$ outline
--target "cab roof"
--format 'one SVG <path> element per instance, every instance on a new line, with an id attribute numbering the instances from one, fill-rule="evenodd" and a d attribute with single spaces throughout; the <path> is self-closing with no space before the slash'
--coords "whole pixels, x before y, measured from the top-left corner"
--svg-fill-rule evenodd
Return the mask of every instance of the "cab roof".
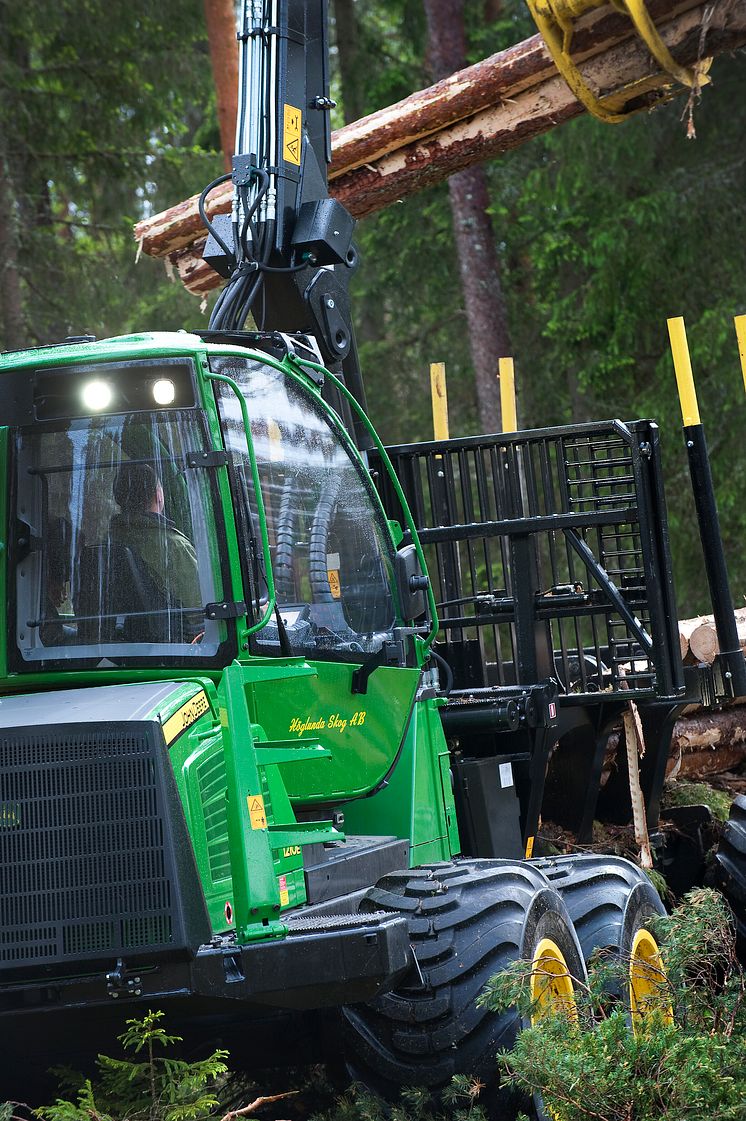
<path id="1" fill-rule="evenodd" d="M 122 335 L 100 340 L 88 341 L 88 337 L 75 338 L 56 344 L 0 353 L 0 371 L 27 367 L 56 366 L 84 362 L 132 357 L 191 354 L 199 350 L 213 349 L 199 335 L 186 331 L 171 332 L 150 332 Z"/>

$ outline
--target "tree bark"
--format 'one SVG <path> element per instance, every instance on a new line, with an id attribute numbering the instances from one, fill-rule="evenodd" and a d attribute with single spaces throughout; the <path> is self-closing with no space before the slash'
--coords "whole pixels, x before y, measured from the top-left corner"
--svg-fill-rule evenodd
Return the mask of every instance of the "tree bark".
<path id="1" fill-rule="evenodd" d="M 472 165 L 494 157 L 585 112 L 550 62 L 539 36 L 535 36 L 403 101 L 334 133 L 330 191 L 359 219 Z M 631 35 L 629 20 L 605 9 L 583 18 L 573 38 L 573 56 L 587 81 L 602 94 L 613 92 L 630 81 L 644 82 L 637 87 L 634 105 L 642 109 L 670 86 L 670 78 L 657 69 L 645 47 Z M 729 0 L 650 0 L 649 9 L 665 42 L 681 65 L 690 65 L 700 58 L 737 50 L 746 43 L 746 5 L 732 5 Z M 199 258 L 205 237 L 194 197 L 135 226 L 135 237 L 149 256 L 170 256 L 188 290 L 202 295 L 222 282 Z M 231 191 L 229 186 L 214 192 L 207 210 L 217 213 L 230 211 Z"/>
<path id="2" fill-rule="evenodd" d="M 18 223 L 19 216 L 8 161 L 0 148 L 0 241 L 0 321 L 2 325 L 2 349 L 13 350 L 22 348 L 27 342 L 19 264 Z"/>
<path id="3" fill-rule="evenodd" d="M 497 378 L 498 358 L 512 354 L 504 295 L 502 289 L 494 235 L 488 211 L 489 200 L 486 173 L 482 166 L 474 166 L 451 177 L 448 182 L 449 198 L 469 335 L 469 344 L 474 371 L 480 431 L 491 432 L 500 430 L 500 398 Z M 428 63 L 433 77 L 438 81 L 463 68 L 466 52 L 463 0 L 424 0 L 428 31 L 427 42 Z"/>
<path id="4" fill-rule="evenodd" d="M 236 18 L 233 0 L 203 0 L 208 36 L 211 64 L 217 99 L 217 111 L 225 170 L 231 171 L 231 158 L 234 153 L 238 89 L 238 53 L 236 35 Z"/>
<path id="5" fill-rule="evenodd" d="M 16 350 L 28 345 L 21 274 L 20 232 L 22 225 L 21 207 L 17 194 L 17 186 L 28 174 L 23 152 L 18 152 L 12 157 L 7 130 L 0 124 L 0 332 L 0 349 Z M 20 69 L 28 64 L 28 45 L 3 30 L 0 34 L 0 69 L 11 71 L 16 68 Z M 0 83 L 0 121 L 13 121 L 18 111 L 17 101 L 13 96 L 11 83 Z"/>
<path id="6" fill-rule="evenodd" d="M 693 779 L 720 774 L 741 766 L 746 760 L 746 706 L 735 705 L 723 710 L 701 710 L 693 715 L 681 717 L 674 726 L 666 772 L 667 778 L 688 778 Z M 622 732 L 616 730 L 611 733 L 607 742 L 602 785 L 604 785 L 615 762 L 617 766 L 625 765 L 618 755 Z"/>

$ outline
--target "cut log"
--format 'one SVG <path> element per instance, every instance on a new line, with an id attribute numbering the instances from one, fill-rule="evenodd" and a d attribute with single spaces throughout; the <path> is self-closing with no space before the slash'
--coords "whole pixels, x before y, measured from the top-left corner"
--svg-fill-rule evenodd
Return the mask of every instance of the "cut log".
<path id="1" fill-rule="evenodd" d="M 683 716 L 675 723 L 671 742 L 670 755 L 666 770 L 666 778 L 701 778 L 736 770 L 746 763 L 746 705 L 736 705 L 723 710 L 706 712 L 700 710 L 695 715 Z M 621 731 L 615 728 L 610 734 L 607 741 L 600 785 L 605 785 L 613 769 L 625 765 L 619 754 Z"/>
<path id="2" fill-rule="evenodd" d="M 367 163 L 373 163 L 393 151 L 420 140 L 474 114 L 508 99 L 556 75 L 556 68 L 539 34 L 456 73 L 426 89 L 415 93 L 395 104 L 372 114 L 336 132 L 333 138 L 333 159 L 330 171 L 330 180 Z M 578 22 L 572 41 L 573 59 L 584 62 L 633 37 L 634 31 L 629 20 L 609 6 L 589 13 Z M 698 6 L 698 0 L 652 0 L 648 7 L 652 19 L 657 22 L 670 19 Z"/>
<path id="3" fill-rule="evenodd" d="M 718 649 L 718 643 L 716 631 L 713 623 L 703 622 L 693 629 L 689 638 L 689 650 L 692 660 L 708 664 L 712 664 Z"/>
<path id="4" fill-rule="evenodd" d="M 702 713 L 680 719 L 675 723 L 667 774 L 671 774 L 680 762 L 676 777 L 701 777 L 720 773 L 734 768 L 746 761 L 746 706 L 740 705 L 716 712 Z"/>
<path id="5" fill-rule="evenodd" d="M 700 616 L 695 619 L 679 622 L 679 633 L 682 656 L 690 662 L 701 662 L 711 665 L 720 648 L 713 616 Z M 746 609 L 738 609 L 735 614 L 739 645 L 746 654 Z"/>
<path id="6" fill-rule="evenodd" d="M 381 112 L 336 132 L 333 139 L 335 154 L 330 173 L 331 191 L 357 218 L 371 214 L 462 169 L 506 151 L 585 111 L 556 72 L 539 37 L 535 36 Z M 583 18 L 573 39 L 573 57 L 591 86 L 603 96 L 634 86 L 635 107 L 644 107 L 659 99 L 662 91 L 670 91 L 670 79 L 659 72 L 643 45 L 631 37 L 629 22 L 607 8 Z M 652 0 L 651 5 L 660 33 L 681 65 L 692 65 L 703 57 L 735 49 L 746 43 L 746 5 L 732 5 L 729 0 L 713 0 L 708 4 L 686 0 Z M 171 257 L 189 290 L 202 294 L 221 283 L 220 278 L 197 258 L 205 239 L 194 198 L 135 226 L 135 235 L 145 254 Z M 213 214 L 230 210 L 230 185 L 214 192 L 208 208 Z"/>
<path id="7" fill-rule="evenodd" d="M 679 634 L 681 655 L 682 661 L 686 658 L 689 652 L 689 642 L 692 632 L 701 624 L 705 617 L 699 616 L 693 619 L 678 621 Z"/>

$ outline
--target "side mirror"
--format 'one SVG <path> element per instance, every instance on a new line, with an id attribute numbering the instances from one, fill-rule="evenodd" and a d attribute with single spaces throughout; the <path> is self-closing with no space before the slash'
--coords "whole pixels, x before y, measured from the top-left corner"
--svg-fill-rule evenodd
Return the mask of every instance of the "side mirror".
<path id="1" fill-rule="evenodd" d="M 415 545 L 408 545 L 396 551 L 395 570 L 399 601 L 403 618 L 407 622 L 412 621 L 425 614 L 427 606 L 426 593 L 430 583 L 429 576 L 423 573 L 420 564 Z"/>

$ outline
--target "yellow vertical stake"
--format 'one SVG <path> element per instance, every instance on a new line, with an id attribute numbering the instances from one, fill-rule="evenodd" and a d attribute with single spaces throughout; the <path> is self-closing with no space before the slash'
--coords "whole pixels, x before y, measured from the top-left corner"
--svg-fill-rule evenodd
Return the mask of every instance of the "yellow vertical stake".
<path id="1" fill-rule="evenodd" d="M 683 317 L 675 317 L 667 320 L 672 355 L 677 383 L 684 427 L 701 424 L 685 328 Z"/>
<path id="2" fill-rule="evenodd" d="M 512 357 L 500 357 L 498 365 L 498 374 L 500 385 L 502 432 L 517 432 L 517 420 L 514 373 L 514 363 Z"/>
<path id="3" fill-rule="evenodd" d="M 445 363 L 439 362 L 430 364 L 431 394 L 434 437 L 436 441 L 449 439 L 449 431 L 447 397 Z"/>
<path id="4" fill-rule="evenodd" d="M 734 317 L 739 353 L 745 388 L 746 388 L 746 315 L 742 314 Z"/>

